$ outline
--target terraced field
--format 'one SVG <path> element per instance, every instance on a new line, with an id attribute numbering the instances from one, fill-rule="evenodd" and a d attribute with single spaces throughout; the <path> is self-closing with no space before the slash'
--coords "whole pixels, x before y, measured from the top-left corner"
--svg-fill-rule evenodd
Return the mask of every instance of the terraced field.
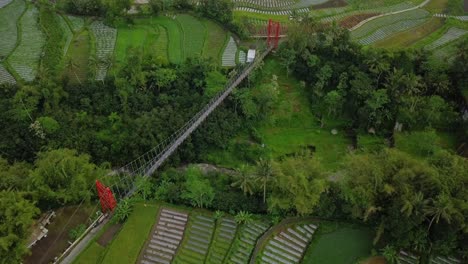
<path id="1" fill-rule="evenodd" d="M 97 60 L 96 65 L 96 70 L 95 79 L 101 81 L 106 77 L 108 69 L 111 67 L 111 63 L 115 45 L 117 33 L 116 29 L 104 25 L 102 21 L 96 21 L 91 24 L 90 29 L 94 36 L 96 47 L 95 46 Z"/>
<path id="2" fill-rule="evenodd" d="M 15 47 L 17 41 L 18 35 L 17 22 L 19 19 L 25 8 L 25 2 L 22 0 L 14 0 L 14 1 L 0 9 L 0 60 L 6 57 L 12 52 Z M 5 5 L 9 3 L 3 0 L 5 2 L 1 2 Z"/>
<path id="3" fill-rule="evenodd" d="M 270 227 L 266 224 L 261 222 L 251 222 L 253 223 L 248 223 L 241 227 L 238 232 L 239 234 L 236 238 L 233 245 L 228 258 L 228 263 L 232 263 L 241 264 L 248 263 L 251 255 L 255 247 L 257 239 Z"/>
<path id="4" fill-rule="evenodd" d="M 467 34 L 468 34 L 468 31 L 463 29 L 455 28 L 450 28 L 447 32 L 438 39 L 433 42 L 425 47 L 425 49 L 429 50 L 433 50 L 442 46 L 448 43 L 458 39 Z"/>
<path id="5" fill-rule="evenodd" d="M 65 44 L 64 45 L 64 56 L 66 55 L 71 42 L 73 38 L 73 33 L 65 19 L 65 18 L 57 14 L 54 15 L 56 15 L 63 33 L 64 33 L 66 40 Z"/>
<path id="6" fill-rule="evenodd" d="M 237 228 L 237 224 L 233 219 L 224 217 L 226 218 L 221 218 L 218 222 L 216 229 L 206 261 L 206 263 L 210 264 L 214 264 L 223 263 L 227 254 L 228 253 L 232 243 L 234 240 Z"/>
<path id="7" fill-rule="evenodd" d="M 16 83 L 16 81 L 12 75 L 5 69 L 3 65 L 0 64 L 0 84 L 4 83 L 8 83 L 12 84 Z"/>
<path id="8" fill-rule="evenodd" d="M 212 236 L 215 226 L 214 220 L 212 217 L 208 217 L 204 215 L 192 215 L 190 218 L 190 222 L 188 226 L 188 230 L 185 234 L 184 240 L 180 249 L 174 262 L 175 264 L 192 263 L 190 264 L 204 263 L 209 249 Z"/>
<path id="9" fill-rule="evenodd" d="M 187 58 L 192 57 L 201 56 L 203 49 L 204 43 L 206 36 L 206 30 L 205 26 L 201 21 L 190 15 L 185 14 L 181 15 L 178 15 L 176 19 L 180 24 L 182 29 L 183 35 L 183 39 L 184 57 Z"/>
<path id="10" fill-rule="evenodd" d="M 391 35 L 420 25 L 426 21 L 430 14 L 426 11 L 421 9 L 414 10 L 397 14 L 385 16 L 371 21 L 367 23 L 355 30 L 351 32 L 351 37 L 359 43 L 362 44 L 367 45 L 386 38 Z"/>
<path id="11" fill-rule="evenodd" d="M 270 238 L 260 255 L 257 258 L 257 263 L 266 263 L 270 264 L 283 263 L 287 264 L 300 263 L 309 244 L 310 243 L 317 228 L 318 227 L 312 223 L 308 224 L 300 224 L 288 227 Z"/>
<path id="12" fill-rule="evenodd" d="M 88 75 L 89 60 L 91 47 L 90 46 L 90 39 L 89 32 L 86 30 L 81 32 L 73 38 L 71 43 L 67 52 L 65 64 L 65 75 L 74 83 L 82 83 L 87 79 Z"/>
<path id="13" fill-rule="evenodd" d="M 229 39 L 229 41 L 223 53 L 222 58 L 222 66 L 229 67 L 235 66 L 236 62 L 237 45 L 233 37 L 231 36 Z"/>
<path id="14" fill-rule="evenodd" d="M 152 231 L 144 249 L 140 253 L 139 263 L 144 264 L 149 264 L 160 263 L 167 264 L 171 263 L 182 240 L 188 219 L 188 215 L 185 213 L 165 208 L 161 208 L 158 218 L 158 221 Z"/>
<path id="15" fill-rule="evenodd" d="M 80 17 L 68 15 L 67 14 L 66 18 L 69 22 L 70 26 L 73 31 L 74 32 L 78 32 L 83 28 L 84 24 L 84 19 Z"/>
<path id="16" fill-rule="evenodd" d="M 36 76 L 42 50 L 42 48 L 45 42 L 45 37 L 38 23 L 38 11 L 35 6 L 31 5 L 21 18 L 20 22 L 21 28 L 21 41 L 12 54 L 9 56 L 8 61 L 15 72 L 24 80 L 29 82 L 34 80 Z"/>
<path id="17" fill-rule="evenodd" d="M 212 58 L 218 62 L 222 52 L 225 44 L 227 40 L 227 32 L 220 26 L 214 22 L 209 20 L 205 20 L 204 23 L 206 28 L 207 34 L 207 39 L 206 37 L 203 53 L 203 57 L 208 58 Z"/>
<path id="18" fill-rule="evenodd" d="M 0 0 L 0 8 L 2 8 L 7 5 L 11 2 L 13 1 L 11 0 Z"/>

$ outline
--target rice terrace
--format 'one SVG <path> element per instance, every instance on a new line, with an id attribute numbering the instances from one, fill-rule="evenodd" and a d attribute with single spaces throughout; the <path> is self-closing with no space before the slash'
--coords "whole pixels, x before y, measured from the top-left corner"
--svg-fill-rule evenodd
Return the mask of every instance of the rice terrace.
<path id="1" fill-rule="evenodd" d="M 0 0 L 0 264 L 72 263 L 77 264 L 119 263 L 160 264 L 290 264 L 294 263 L 343 264 L 468 264 L 468 0 L 19 0 Z"/>

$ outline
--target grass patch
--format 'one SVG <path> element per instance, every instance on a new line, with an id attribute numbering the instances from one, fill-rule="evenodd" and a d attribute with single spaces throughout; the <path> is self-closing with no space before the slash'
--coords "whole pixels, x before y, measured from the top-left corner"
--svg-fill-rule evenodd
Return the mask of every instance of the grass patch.
<path id="1" fill-rule="evenodd" d="M 76 259 L 73 263 L 74 264 L 96 264 L 101 263 L 102 258 L 105 252 L 105 248 L 101 246 L 95 241 L 93 241 Z"/>
<path id="2" fill-rule="evenodd" d="M 340 166 L 342 159 L 347 154 L 347 147 L 350 141 L 344 134 L 343 123 L 339 120 L 329 120 L 322 129 L 319 122 L 310 109 L 310 104 L 308 100 L 308 96 L 305 89 L 298 80 L 291 76 L 286 76 L 286 70 L 281 66 L 277 60 L 271 58 L 266 60 L 262 70 L 264 78 L 263 82 L 269 82 L 273 74 L 278 76 L 279 89 L 280 91 L 279 100 L 270 118 L 270 122 L 256 126 L 256 128 L 265 145 L 252 143 L 248 135 L 245 131 L 241 133 L 229 143 L 226 150 L 215 150 L 205 157 L 206 161 L 227 167 L 236 167 L 247 161 L 253 161 L 246 158 L 246 149 L 252 150 L 254 159 L 258 158 L 259 152 L 270 151 L 273 158 L 276 158 L 299 151 L 307 147 L 312 146 L 316 148 L 314 155 L 328 170 L 335 170 Z M 338 129 L 338 135 L 333 135 L 329 132 L 334 128 Z"/>
<path id="3" fill-rule="evenodd" d="M 139 203 L 134 206 L 133 211 L 117 236 L 110 245 L 108 250 L 103 259 L 102 263 L 109 263 L 116 264 L 120 263 L 125 264 L 130 263 L 134 263 L 138 260 L 139 253 L 144 244 L 153 225 L 156 220 L 156 216 L 160 205 L 152 204 L 143 204 Z"/>
<path id="4" fill-rule="evenodd" d="M 25 2 L 22 0 L 15 0 L 0 10 L 0 61 L 11 53 L 15 47 L 17 41 L 18 35 L 17 23 L 25 8 Z"/>
<path id="5" fill-rule="evenodd" d="M 440 18 L 433 17 L 422 24 L 416 27 L 406 31 L 395 34 L 376 43 L 375 42 L 375 46 L 385 48 L 391 48 L 406 47 L 411 45 L 428 36 L 439 29 L 443 27 L 444 23 L 444 19 Z"/>
<path id="6" fill-rule="evenodd" d="M 155 43 L 158 38 L 159 34 L 158 28 L 156 27 L 146 25 L 143 23 L 137 23 L 141 21 L 137 21 L 134 25 L 124 25 L 118 27 L 118 31 L 115 52 L 115 57 L 117 62 L 122 63 L 126 60 L 127 51 L 130 47 L 141 49 L 145 52 L 149 52 L 150 49 L 155 46 Z"/>
<path id="7" fill-rule="evenodd" d="M 228 35 L 226 31 L 220 26 L 214 22 L 209 20 L 203 20 L 207 31 L 207 38 L 204 45 L 203 56 L 207 58 L 211 58 L 218 62 L 220 61 L 221 56 L 224 46 L 227 41 Z"/>
<path id="8" fill-rule="evenodd" d="M 433 13 L 443 13 L 447 8 L 449 0 L 432 0 L 423 8 Z"/>
<path id="9" fill-rule="evenodd" d="M 360 258 L 369 256 L 371 252 L 372 246 L 373 232 L 369 229 L 333 222 L 321 222 L 319 227 L 304 257 L 303 263 L 339 264 L 349 264 L 354 263 Z"/>
<path id="10" fill-rule="evenodd" d="M 206 29 L 204 25 L 201 21 L 194 17 L 186 14 L 182 14 L 177 16 L 176 20 L 180 23 L 183 33 L 184 55 L 185 58 L 201 56 L 203 49 L 204 43 L 206 36 Z"/>
<path id="11" fill-rule="evenodd" d="M 409 133 L 405 132 L 399 133 L 395 133 L 395 142 L 396 148 L 409 154 L 415 157 L 419 157 L 424 158 L 431 154 L 435 151 L 439 149 L 456 150 L 456 136 L 452 134 L 444 132 L 428 131 L 416 131 Z"/>
<path id="12" fill-rule="evenodd" d="M 177 20 L 164 16 L 159 16 L 157 17 L 153 17 L 145 19 L 138 20 L 139 23 L 144 22 L 144 21 L 154 26 L 161 26 L 165 28 L 167 34 L 168 44 L 168 58 L 171 63 L 181 63 L 184 57 L 183 42 L 183 33 L 180 25 Z"/>
<path id="13" fill-rule="evenodd" d="M 75 36 L 70 45 L 66 56 L 65 67 L 65 75 L 69 78 L 72 83 L 78 83 L 83 82 L 87 79 L 88 73 L 89 60 L 90 50 L 90 37 L 88 31 L 85 30 Z"/>
<path id="14" fill-rule="evenodd" d="M 8 62 L 17 74 L 24 80 L 28 82 L 33 81 L 36 76 L 40 59 L 42 52 L 42 48 L 45 42 L 45 37 L 38 23 L 38 18 L 39 12 L 34 5 L 30 5 L 27 10 L 20 19 L 21 34 L 20 43 L 9 57 Z"/>

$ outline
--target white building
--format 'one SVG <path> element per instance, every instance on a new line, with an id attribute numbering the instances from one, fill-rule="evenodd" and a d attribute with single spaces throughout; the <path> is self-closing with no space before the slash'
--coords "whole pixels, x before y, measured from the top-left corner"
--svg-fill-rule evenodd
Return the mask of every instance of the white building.
<path id="1" fill-rule="evenodd" d="M 256 50 L 252 49 L 249 49 L 248 51 L 247 58 L 247 62 L 249 63 L 254 61 L 256 54 Z"/>

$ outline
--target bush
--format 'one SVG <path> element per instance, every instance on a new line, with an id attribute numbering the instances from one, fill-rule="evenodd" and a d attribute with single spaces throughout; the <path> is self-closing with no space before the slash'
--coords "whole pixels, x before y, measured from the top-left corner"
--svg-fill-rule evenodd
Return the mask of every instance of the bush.
<path id="1" fill-rule="evenodd" d="M 79 224 L 78 226 L 70 230 L 69 235 L 70 240 L 73 241 L 74 241 L 80 237 L 86 230 L 86 226 L 83 224 Z"/>

